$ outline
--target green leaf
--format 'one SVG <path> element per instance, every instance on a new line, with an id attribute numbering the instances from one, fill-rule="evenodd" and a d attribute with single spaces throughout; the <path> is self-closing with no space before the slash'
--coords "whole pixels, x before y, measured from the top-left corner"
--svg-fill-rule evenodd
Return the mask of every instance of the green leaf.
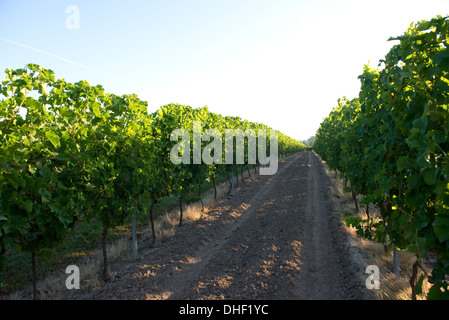
<path id="1" fill-rule="evenodd" d="M 429 185 L 435 185 L 437 181 L 437 174 L 438 172 L 436 168 L 427 168 L 422 171 L 422 175 L 425 182 Z"/>
<path id="2" fill-rule="evenodd" d="M 32 211 L 33 206 L 33 202 L 30 200 L 26 200 L 23 204 L 24 209 L 28 212 L 26 213 L 31 213 Z"/>
<path id="3" fill-rule="evenodd" d="M 34 175 L 37 170 L 37 169 L 33 164 L 29 164 L 28 168 L 29 168 L 30 173 Z"/>
<path id="4" fill-rule="evenodd" d="M 438 215 L 435 219 L 432 225 L 435 233 L 437 235 L 438 239 L 440 242 L 444 242 L 449 240 L 449 216 L 444 216 Z"/>
<path id="5" fill-rule="evenodd" d="M 51 195 L 48 190 L 44 188 L 40 188 L 38 192 L 39 192 L 39 193 L 42 197 L 42 202 L 50 202 L 51 196 Z"/>
<path id="6" fill-rule="evenodd" d="M 96 117 L 100 117 L 102 116 L 98 105 L 96 104 L 95 103 L 92 107 L 92 111 L 93 111 Z"/>
<path id="7" fill-rule="evenodd" d="M 398 170 L 402 170 L 407 167 L 408 163 L 408 158 L 409 160 L 408 156 L 400 156 L 398 159 L 396 165 L 397 163 L 397 168 Z"/>
<path id="8" fill-rule="evenodd" d="M 46 83 L 43 83 L 39 84 L 39 87 L 38 92 L 44 95 L 44 96 L 48 96 L 49 94 L 48 88 Z"/>
<path id="9" fill-rule="evenodd" d="M 419 118 L 413 121 L 413 127 L 418 129 L 422 131 L 425 131 L 427 128 L 428 123 L 427 118 Z"/>
<path id="10" fill-rule="evenodd" d="M 427 299 L 430 300 L 440 300 L 444 298 L 444 294 L 439 287 L 438 287 L 434 285 L 430 288 L 428 293 L 427 295 Z"/>
<path id="11" fill-rule="evenodd" d="M 422 294 L 422 289 L 423 281 L 425 277 L 424 274 L 422 274 L 417 282 L 416 281 L 415 290 L 416 294 L 418 295 Z"/>
<path id="12" fill-rule="evenodd" d="M 45 133 L 47 137 L 53 145 L 56 148 L 60 147 L 60 143 L 59 138 L 53 131 L 46 131 L 46 133 Z"/>
<path id="13" fill-rule="evenodd" d="M 7 177 L 9 178 L 7 178 L 9 184 L 12 185 L 15 190 L 17 190 L 19 186 L 16 180 L 12 178 Z"/>

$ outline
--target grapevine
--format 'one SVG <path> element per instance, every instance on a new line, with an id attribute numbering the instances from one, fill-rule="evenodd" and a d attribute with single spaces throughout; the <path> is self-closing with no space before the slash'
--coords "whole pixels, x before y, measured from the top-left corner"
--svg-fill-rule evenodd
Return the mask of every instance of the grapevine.
<path id="1" fill-rule="evenodd" d="M 402 36 L 389 39 L 397 42 L 379 64 L 383 69 L 375 69 L 366 64 L 360 77 L 361 85 L 360 96 L 350 101 L 344 97 L 321 124 L 313 147 L 332 168 L 341 172 L 350 183 L 349 189 L 362 195 L 362 203 L 378 205 L 381 212 L 380 219 L 368 216 L 366 220 L 348 218 L 347 222 L 357 228 L 359 235 L 415 254 L 417 259 L 413 267 L 415 272 L 431 254 L 438 257 L 430 275 L 423 274 L 416 280 L 416 271 L 411 277 L 412 298 L 421 293 L 423 280 L 426 276 L 432 285 L 427 295 L 427 299 L 449 299 L 449 290 L 446 276 L 449 272 L 449 201 L 448 182 L 449 120 L 448 116 L 449 68 L 449 49 L 447 45 L 449 26 L 448 17 L 437 16 L 429 21 L 421 21 L 411 25 Z"/>

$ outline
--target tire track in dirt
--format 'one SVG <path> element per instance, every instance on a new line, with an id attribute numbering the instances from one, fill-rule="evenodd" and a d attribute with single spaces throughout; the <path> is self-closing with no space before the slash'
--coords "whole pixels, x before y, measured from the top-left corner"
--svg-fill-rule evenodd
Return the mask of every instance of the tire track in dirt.
<path id="1" fill-rule="evenodd" d="M 352 277 L 348 272 L 350 261 L 344 247 L 344 239 L 338 233 L 338 222 L 331 218 L 332 210 L 327 197 L 330 182 L 317 156 L 310 152 L 308 156 L 309 160 L 306 165 L 307 179 L 306 207 L 304 213 L 304 232 L 302 236 L 302 251 L 299 259 L 304 262 L 296 275 L 295 288 L 292 294 L 292 299 L 351 299 L 360 298 L 360 294 L 350 287 L 355 285 L 350 281 Z"/>
<path id="2" fill-rule="evenodd" d="M 114 281 L 105 283 L 104 287 L 93 292 L 85 292 L 78 297 L 82 299 L 363 299 L 363 289 L 352 269 L 345 240 L 346 236 L 340 232 L 337 221 L 331 219 L 331 207 L 327 196 L 330 182 L 318 157 L 313 152 L 307 151 L 279 163 L 279 170 L 274 176 L 260 176 L 241 186 L 233 196 L 224 200 L 200 220 L 178 228 L 175 236 L 157 244 L 154 248 L 140 248 L 141 259 L 137 261 L 118 261 L 110 266 L 116 273 Z"/>
<path id="3" fill-rule="evenodd" d="M 204 269 L 213 270 L 212 263 L 219 264 L 219 269 L 226 265 L 226 254 L 229 250 L 229 240 L 242 232 L 241 227 L 247 223 L 253 223 L 246 220 L 253 218 L 255 208 L 257 208 L 259 204 L 273 189 L 277 184 L 284 173 L 293 162 L 291 161 L 282 166 L 278 173 L 280 175 L 265 176 L 263 187 L 258 190 L 258 192 L 247 201 L 243 201 L 234 213 L 238 218 L 234 222 L 223 229 L 221 233 L 209 238 L 205 242 L 198 250 L 190 265 L 184 269 L 184 271 L 173 276 L 164 288 L 168 292 L 174 292 L 168 297 L 171 299 L 200 299 L 200 296 L 190 297 L 185 295 L 192 287 L 196 288 L 203 285 L 196 280 L 204 273 Z M 233 278 L 229 275 L 215 275 L 215 280 L 222 279 L 227 283 L 226 279 Z M 211 298 L 217 298 L 212 295 Z M 213 263 L 210 259 L 214 259 Z M 224 268 L 228 271 L 230 269 Z"/>

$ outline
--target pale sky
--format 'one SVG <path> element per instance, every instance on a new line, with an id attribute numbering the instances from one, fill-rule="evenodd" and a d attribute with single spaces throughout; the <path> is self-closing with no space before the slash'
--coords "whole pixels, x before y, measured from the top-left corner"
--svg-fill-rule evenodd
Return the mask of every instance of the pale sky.
<path id="1" fill-rule="evenodd" d="M 438 14 L 449 15 L 449 0 L 400 0 L 352 1 L 249 0 L 121 1 L 39 1 L 0 0 L 0 78 L 4 79 L 5 68 L 20 68 L 31 62 L 54 71 L 56 77 L 72 82 L 86 80 L 92 85 L 102 84 L 107 92 L 118 94 L 136 93 L 142 100 L 148 101 L 150 113 L 165 104 L 173 102 L 197 107 L 208 106 L 209 110 L 224 115 L 239 116 L 250 121 L 261 122 L 299 140 L 304 140 L 315 134 L 320 124 L 343 95 L 352 98 L 358 95 L 360 84 L 358 78 L 368 60 L 375 67 L 395 42 L 387 42 L 388 37 L 402 35 L 411 22 L 431 18 Z M 74 19 L 74 11 L 66 11 L 71 4 L 79 10 L 78 20 Z M 70 28 L 76 21 L 79 28 Z"/>

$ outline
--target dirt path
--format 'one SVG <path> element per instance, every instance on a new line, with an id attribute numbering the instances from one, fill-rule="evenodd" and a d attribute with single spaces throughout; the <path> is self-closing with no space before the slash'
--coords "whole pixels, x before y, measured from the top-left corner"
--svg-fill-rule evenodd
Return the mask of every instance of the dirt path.
<path id="1" fill-rule="evenodd" d="M 260 176 L 244 185 L 231 197 L 224 200 L 200 220 L 178 228 L 175 236 L 163 242 L 158 242 L 154 248 L 147 247 L 139 248 L 141 257 L 137 262 L 119 261 L 111 265 L 112 271 L 117 272 L 113 280 L 94 292 L 79 291 L 76 298 L 85 299 L 364 299 L 366 290 L 358 275 L 349 258 L 345 241 L 346 237 L 339 229 L 339 222 L 330 218 L 332 212 L 327 195 L 330 183 L 319 159 L 314 153 L 307 151 L 279 164 L 278 173 L 272 176 Z"/>

